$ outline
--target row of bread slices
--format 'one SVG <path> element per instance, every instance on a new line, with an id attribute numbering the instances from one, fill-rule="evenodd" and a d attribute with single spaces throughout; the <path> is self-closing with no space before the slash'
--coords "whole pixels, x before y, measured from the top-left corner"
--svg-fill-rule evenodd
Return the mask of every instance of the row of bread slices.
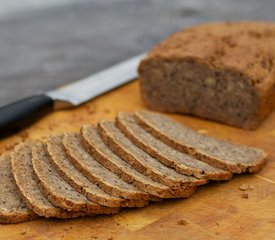
<path id="1" fill-rule="evenodd" d="M 262 150 L 234 144 L 203 135 L 163 115 L 151 112 L 140 111 L 135 113 L 118 113 L 115 122 L 109 121 L 100 121 L 97 126 L 82 126 L 80 133 L 66 133 L 62 135 L 49 137 L 46 142 L 31 142 L 18 145 L 11 154 L 2 155 L 0 161 L 0 223 L 13 223 L 26 221 L 39 217 L 71 218 L 81 216 L 90 216 L 98 214 L 114 214 L 124 207 L 144 207 L 151 201 L 158 201 L 169 198 L 183 198 L 191 196 L 198 186 L 205 184 L 210 180 L 228 180 L 232 177 L 232 173 L 257 172 L 263 165 L 267 155 Z"/>

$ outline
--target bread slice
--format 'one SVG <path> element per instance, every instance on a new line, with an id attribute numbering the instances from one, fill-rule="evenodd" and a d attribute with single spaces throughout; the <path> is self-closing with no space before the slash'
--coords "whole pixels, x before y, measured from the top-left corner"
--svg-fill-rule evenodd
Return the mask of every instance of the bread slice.
<path id="1" fill-rule="evenodd" d="M 50 161 L 50 157 L 47 151 L 45 143 L 41 143 L 34 146 L 32 152 L 32 163 L 34 171 L 37 177 L 43 192 L 52 203 L 64 209 L 71 211 L 83 211 L 89 214 L 111 214 L 119 212 L 119 208 L 109 208 L 95 203 L 89 200 L 83 195 L 79 193 L 61 177 L 55 169 Z"/>
<path id="2" fill-rule="evenodd" d="M 32 156 L 32 148 L 37 144 L 33 143 L 29 143 L 27 144 L 21 144 L 17 146 L 14 150 L 11 155 L 11 163 L 13 176 L 17 187 L 22 197 L 28 208 L 33 210 L 37 215 L 42 216 L 48 218 L 52 217 L 57 218 L 72 218 L 87 215 L 89 214 L 82 212 L 70 212 L 60 208 L 53 205 L 42 192 L 38 184 L 38 181 L 34 173 L 31 160 Z"/>
<path id="3" fill-rule="evenodd" d="M 16 223 L 20 223 L 24 222 L 29 221 L 38 217 L 32 210 L 27 207 L 20 194 L 14 182 L 12 174 L 10 156 L 9 154 L 5 154 L 0 156 L 0 187 L 1 191 L 0 198 L 0 223 L 5 224 Z"/>
<path id="4" fill-rule="evenodd" d="M 132 184 L 137 187 L 137 188 L 146 192 L 152 194 L 161 198 L 168 198 L 189 197 L 194 191 L 196 187 L 190 187 L 187 182 L 185 186 L 177 186 L 169 187 L 152 180 L 144 175 L 135 170 L 131 165 L 126 162 L 112 151 L 103 141 L 100 137 L 96 127 L 90 126 L 83 126 L 81 129 L 81 135 L 86 147 L 93 157 L 104 166 L 111 171 L 115 173 L 128 183 Z"/>
<path id="5" fill-rule="evenodd" d="M 82 144 L 79 134 L 75 134 L 73 138 L 67 136 L 66 134 L 63 140 L 63 144 L 70 159 L 77 168 L 91 181 L 100 186 L 103 190 L 111 195 L 119 197 L 126 199 L 125 200 L 124 206 L 134 207 L 143 206 L 147 205 L 150 195 L 144 192 L 139 190 L 132 185 L 127 183 L 120 178 L 115 174 L 110 171 L 97 162 L 85 149 Z"/>
<path id="6" fill-rule="evenodd" d="M 166 165 L 170 167 L 174 167 L 178 172 L 189 175 L 193 175 L 199 178 L 205 178 L 211 180 L 229 180 L 232 176 L 231 172 L 216 168 L 202 162 L 195 158 L 184 153 L 178 151 L 156 138 L 141 127 L 137 122 L 133 113 L 121 112 L 117 114 L 116 121 L 118 128 L 135 144 L 143 150 Z"/>
<path id="7" fill-rule="evenodd" d="M 60 136 L 56 136 L 50 137 L 47 141 L 47 149 L 53 164 L 61 176 L 74 188 L 80 193 L 84 194 L 87 198 L 96 203 L 109 207 L 120 207 L 123 199 L 116 197 L 110 195 L 106 193 L 100 188 L 96 185 L 87 179 L 82 173 L 78 171 L 75 167 L 70 161 L 67 156 L 62 142 L 64 136 L 58 135 Z"/>
<path id="8" fill-rule="evenodd" d="M 274 40 L 275 32 L 275 22 L 243 21 L 232 22 L 208 23 L 188 28 L 174 34 L 153 48 L 139 66 L 139 76 L 141 88 L 141 94 L 144 101 L 151 110 L 189 114 L 248 129 L 256 128 L 267 115 L 275 108 L 275 68 L 274 64 L 275 58 L 274 52 L 275 48 Z"/>
<path id="9" fill-rule="evenodd" d="M 140 111 L 135 113 L 139 123 L 149 132 L 156 137 L 177 150 L 191 155 L 210 165 L 235 173 L 241 173 L 245 172 L 254 173 L 259 171 L 264 166 L 267 155 L 264 151 L 256 148 L 234 144 L 230 142 L 218 139 L 205 135 L 199 133 L 190 128 L 171 119 L 161 114 L 145 111 Z"/>
<path id="10" fill-rule="evenodd" d="M 184 175 L 179 173 L 173 169 L 166 166 L 136 146 L 117 128 L 113 122 L 109 121 L 100 121 L 99 124 L 99 131 L 104 142 L 118 155 L 134 167 L 138 171 L 148 176 L 154 180 L 172 187 L 178 185 L 201 185 L 206 183 L 208 181 L 205 179 L 199 179 L 189 176 Z"/>

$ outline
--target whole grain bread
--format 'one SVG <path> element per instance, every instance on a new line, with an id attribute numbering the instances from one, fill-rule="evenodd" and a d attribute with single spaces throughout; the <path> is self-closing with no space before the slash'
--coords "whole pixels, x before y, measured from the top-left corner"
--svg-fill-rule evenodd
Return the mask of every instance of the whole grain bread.
<path id="1" fill-rule="evenodd" d="M 59 207 L 69 211 L 81 211 L 85 212 L 89 214 L 111 214 L 119 212 L 119 208 L 109 208 L 95 203 L 89 200 L 83 195 L 77 192 L 72 186 L 67 183 L 55 169 L 51 162 L 50 157 L 47 151 L 45 143 L 37 143 L 32 150 L 32 163 L 34 171 L 38 179 L 40 185 L 43 192 L 52 203 Z"/>
<path id="2" fill-rule="evenodd" d="M 109 207 L 120 207 L 123 200 L 122 198 L 115 197 L 105 192 L 100 188 L 96 185 L 90 181 L 79 171 L 75 167 L 70 161 L 67 156 L 62 142 L 64 136 L 58 135 L 60 136 L 56 136 L 50 137 L 47 141 L 47 149 L 51 159 L 56 169 L 59 173 L 68 183 L 80 193 L 84 194 L 87 198 L 96 203 Z"/>
<path id="3" fill-rule="evenodd" d="M 42 192 L 38 184 L 38 181 L 33 170 L 31 159 L 32 157 L 32 148 L 37 144 L 33 143 L 29 143 L 27 144 L 21 144 L 17 146 L 14 150 L 11 155 L 11 160 L 12 172 L 15 183 L 24 201 L 28 208 L 33 210 L 37 215 L 48 218 L 52 217 L 57 218 L 72 218 L 87 215 L 89 214 L 82 212 L 70 212 L 60 208 L 53 205 Z"/>
<path id="4" fill-rule="evenodd" d="M 154 110 L 189 114 L 221 122 L 239 127 L 250 129 L 256 128 L 274 107 L 275 87 L 275 71 L 274 67 L 275 55 L 275 26 L 273 22 L 240 21 L 236 22 L 209 23 L 188 28 L 174 34 L 152 49 L 139 66 L 139 75 L 142 97 L 146 104 Z"/>
<path id="5" fill-rule="evenodd" d="M 169 187 L 152 180 L 144 175 L 135 170 L 131 165 L 126 162 L 112 151 L 103 141 L 100 137 L 96 127 L 90 126 L 83 126 L 81 129 L 81 135 L 86 147 L 93 157 L 104 166 L 111 171 L 115 173 L 127 182 L 134 185 L 139 189 L 156 196 L 162 198 L 168 198 L 189 197 L 194 191 L 196 187 L 191 187 L 186 184 L 186 186 L 176 186 Z"/>
<path id="6" fill-rule="evenodd" d="M 110 171 L 95 160 L 85 149 L 81 141 L 79 134 L 74 134 L 73 136 L 69 135 L 65 135 L 63 141 L 64 146 L 66 150 L 67 154 L 72 162 L 88 179 L 96 184 L 103 189 L 103 190 L 111 195 L 123 198 L 125 199 L 124 206 L 132 207 L 139 206 L 143 206 L 147 205 L 150 195 L 144 192 L 139 190 L 131 184 L 129 184 L 124 181 L 118 176 Z"/>
<path id="7" fill-rule="evenodd" d="M 140 124 L 149 132 L 157 138 L 179 151 L 193 156 L 210 165 L 235 173 L 247 172 L 252 173 L 258 172 L 264 165 L 268 155 L 262 150 L 256 148 L 234 144 L 230 142 L 213 138 L 213 137 L 201 134 L 190 128 L 173 120 L 164 115 L 152 112 L 144 111 L 137 111 L 135 114 Z"/>
<path id="8" fill-rule="evenodd" d="M 118 155 L 134 167 L 135 169 L 143 174 L 148 176 L 154 180 L 172 187 L 172 186 L 183 185 L 201 185 L 206 183 L 208 181 L 205 179 L 198 179 L 194 177 L 184 175 L 179 173 L 173 169 L 168 167 L 156 159 L 152 157 L 141 149 L 133 144 L 115 125 L 112 121 L 101 121 L 98 125 L 99 131 L 104 142 Z"/>
<path id="9" fill-rule="evenodd" d="M 12 175 L 10 155 L 9 154 L 5 154 L 0 156 L 0 187 L 1 191 L 0 198 L 0 223 L 4 224 L 13 223 L 20 223 L 24 222 L 29 221 L 38 217 L 32 210 L 27 207 L 20 194 L 14 182 L 13 175 Z"/>
<path id="10" fill-rule="evenodd" d="M 27 221 L 39 217 L 73 218 L 80 216 L 93 216 L 97 214 L 110 214 L 117 213 L 121 207 L 140 207 L 148 205 L 149 201 L 159 201 L 164 198 L 190 197 L 200 185 L 207 183 L 207 179 L 225 179 L 231 177 L 231 173 L 258 172 L 264 164 L 267 154 L 262 150 L 250 147 L 238 145 L 201 134 L 163 115 L 152 112 L 139 111 L 134 114 L 126 113 L 118 113 L 116 123 L 109 121 L 101 121 L 97 126 L 83 126 L 79 134 L 65 133 L 64 135 L 52 136 L 44 143 L 38 141 L 18 145 L 11 154 L 0 155 L 0 188 L 2 192 L 0 196 L 0 223 L 14 223 Z M 183 156 L 188 158 L 185 164 L 194 168 L 194 173 L 201 173 L 197 177 L 181 174 L 174 169 Z"/>
<path id="11" fill-rule="evenodd" d="M 117 114 L 116 121 L 118 128 L 135 144 L 143 150 L 157 159 L 161 162 L 170 167 L 174 167 L 178 172 L 189 175 L 193 175 L 199 178 L 205 178 L 211 180 L 229 180 L 232 176 L 231 172 L 216 168 L 202 162 L 195 158 L 184 153 L 178 151 L 156 138 L 141 127 L 137 122 L 133 113 L 121 112 Z"/>

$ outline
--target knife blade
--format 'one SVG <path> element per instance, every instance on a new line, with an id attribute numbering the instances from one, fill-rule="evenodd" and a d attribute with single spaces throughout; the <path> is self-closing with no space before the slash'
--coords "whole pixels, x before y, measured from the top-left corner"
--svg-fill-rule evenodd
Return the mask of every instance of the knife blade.
<path id="1" fill-rule="evenodd" d="M 85 78 L 58 88 L 54 90 L 22 99 L 0 108 L 0 135 L 7 132 L 17 130 L 25 126 L 34 121 L 42 115 L 51 111 L 64 108 L 74 107 L 86 102 L 104 93 L 131 81 L 133 81 L 137 76 L 137 67 L 140 61 L 145 57 L 146 53 L 143 53 L 139 55 L 115 65 L 109 68 Z"/>

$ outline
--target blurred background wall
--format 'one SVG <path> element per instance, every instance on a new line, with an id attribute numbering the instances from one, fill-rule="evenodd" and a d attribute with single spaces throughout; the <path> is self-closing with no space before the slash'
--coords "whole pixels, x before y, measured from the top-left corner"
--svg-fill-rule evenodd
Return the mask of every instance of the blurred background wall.
<path id="1" fill-rule="evenodd" d="M 192 0 L 188 1 L 180 0 L 26 0 L 22 1 L 16 0 L 1 0 L 0 7 L 0 105 L 42 91 L 50 89 L 68 82 L 76 80 L 103 69 L 115 63 L 147 50 L 173 32 L 191 25 L 209 21 L 251 19 L 256 20 L 275 20 L 275 0 Z"/>

